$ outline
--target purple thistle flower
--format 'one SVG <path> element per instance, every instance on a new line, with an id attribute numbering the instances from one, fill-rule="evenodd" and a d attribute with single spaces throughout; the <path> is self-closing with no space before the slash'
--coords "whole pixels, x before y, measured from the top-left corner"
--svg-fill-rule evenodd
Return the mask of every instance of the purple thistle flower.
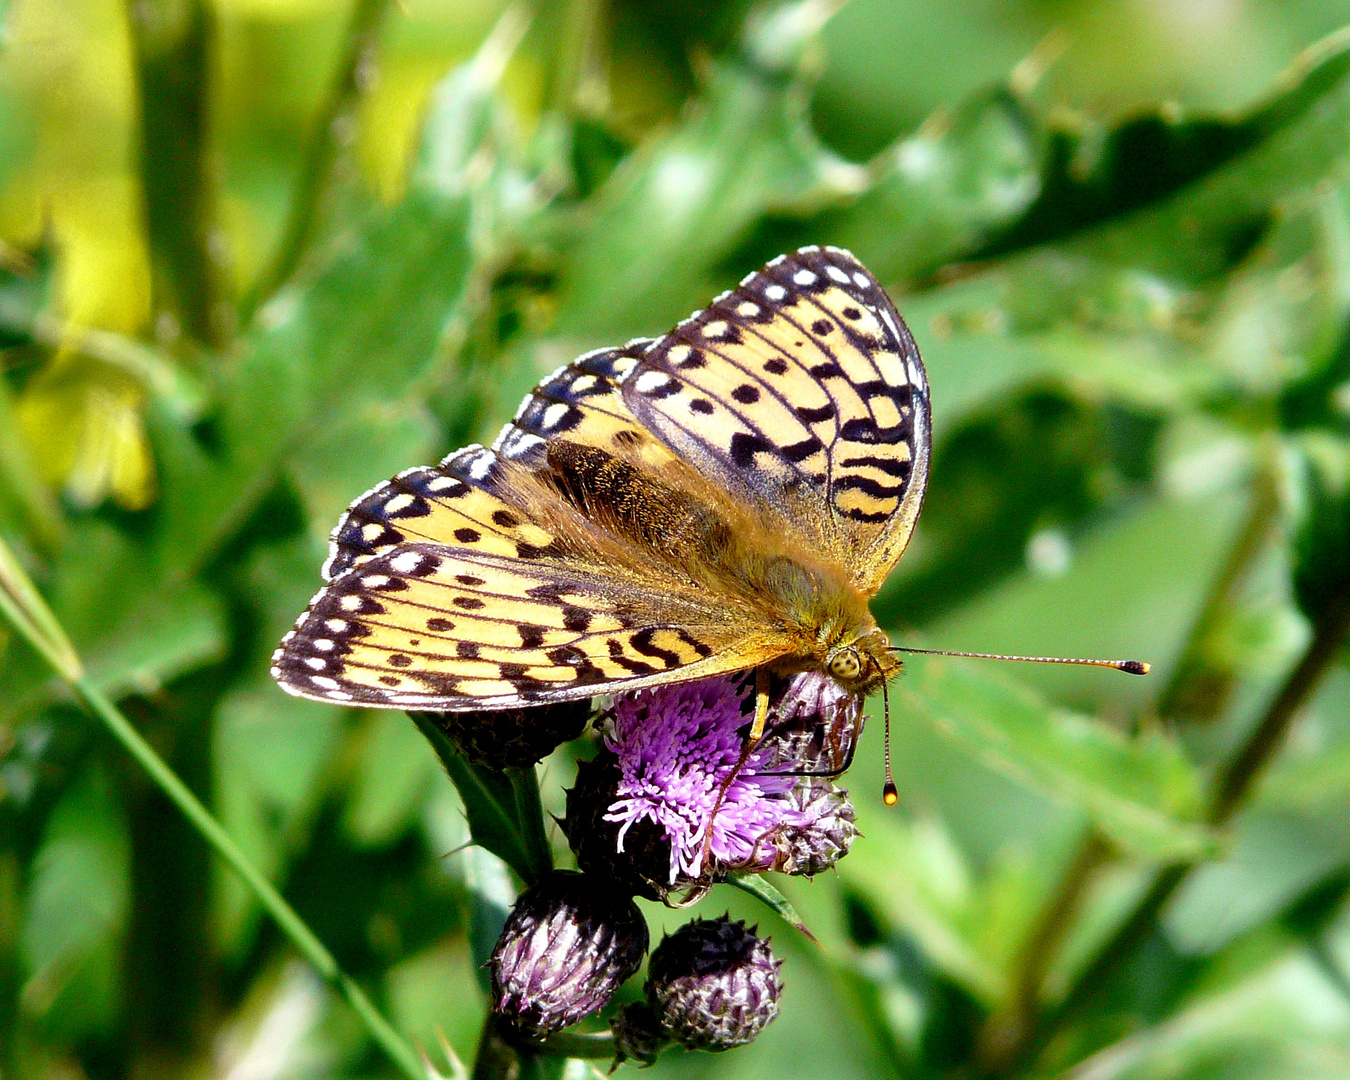
<path id="1" fill-rule="evenodd" d="M 722 786 L 733 773 L 743 751 L 754 704 L 752 684 L 740 676 L 720 677 L 617 697 L 605 743 L 618 759 L 620 779 L 606 819 L 619 824 L 618 851 L 631 827 L 645 820 L 657 825 L 670 843 L 669 883 L 699 879 L 711 870 L 703 865 L 705 839 L 711 819 L 712 839 L 708 849 L 715 863 L 731 869 L 765 870 L 774 864 L 777 853 L 769 837 L 812 826 L 824 811 L 819 805 L 789 797 L 800 778 L 790 773 L 812 768 L 815 764 L 792 739 L 764 738 L 731 781 L 719 808 L 716 803 Z M 799 714 L 825 705 L 836 706 L 833 696 L 815 684 L 825 677 L 812 673 L 795 677 L 777 702 L 779 715 L 800 722 Z"/>

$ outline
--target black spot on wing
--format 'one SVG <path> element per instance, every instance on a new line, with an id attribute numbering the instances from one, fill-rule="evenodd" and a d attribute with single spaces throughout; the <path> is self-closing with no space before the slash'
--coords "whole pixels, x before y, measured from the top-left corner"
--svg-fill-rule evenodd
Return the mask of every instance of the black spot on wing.
<path id="1" fill-rule="evenodd" d="M 732 460 L 735 465 L 743 469 L 754 468 L 754 460 L 757 453 L 776 454 L 778 448 L 774 443 L 759 434 L 743 432 L 736 432 L 731 437 L 729 447 Z"/>

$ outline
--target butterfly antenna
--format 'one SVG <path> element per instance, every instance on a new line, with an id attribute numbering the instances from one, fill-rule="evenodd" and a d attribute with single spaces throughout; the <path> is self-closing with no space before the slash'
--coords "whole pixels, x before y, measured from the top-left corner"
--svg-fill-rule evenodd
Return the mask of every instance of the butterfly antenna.
<path id="1" fill-rule="evenodd" d="M 1151 669 L 1149 662 L 1134 660 L 1117 660 L 1086 658 L 1073 658 L 1015 655 L 929 649 L 899 646 L 888 646 L 889 651 L 931 655 L 1025 662 L 1076 665 L 1110 668 L 1135 675 L 1147 675 Z"/>
<path id="2" fill-rule="evenodd" d="M 887 684 L 883 681 L 884 747 L 884 760 L 885 780 L 883 790 L 883 800 L 886 806 L 894 806 L 898 800 L 898 791 L 893 778 L 891 762 L 891 749 L 889 699 Z"/>

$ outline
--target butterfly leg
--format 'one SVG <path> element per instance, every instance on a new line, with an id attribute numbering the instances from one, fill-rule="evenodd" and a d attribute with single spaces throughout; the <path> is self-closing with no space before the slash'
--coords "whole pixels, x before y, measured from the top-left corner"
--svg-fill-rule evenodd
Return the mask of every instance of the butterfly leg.
<path id="1" fill-rule="evenodd" d="M 759 741 L 763 736 L 767 720 L 769 701 L 769 674 L 767 669 L 761 667 L 756 669 L 756 704 L 754 720 L 747 741 L 746 755 Z M 744 765 L 744 754 L 740 764 Z"/>
<path id="2" fill-rule="evenodd" d="M 750 755 L 763 736 L 767 721 L 770 683 L 768 669 L 756 668 L 756 702 L 754 719 L 744 746 L 735 766 L 721 784 L 712 810 L 708 818 L 700 863 L 700 867 L 707 867 L 711 859 L 711 848 L 713 833 L 713 824 L 731 785 L 744 767 Z"/>

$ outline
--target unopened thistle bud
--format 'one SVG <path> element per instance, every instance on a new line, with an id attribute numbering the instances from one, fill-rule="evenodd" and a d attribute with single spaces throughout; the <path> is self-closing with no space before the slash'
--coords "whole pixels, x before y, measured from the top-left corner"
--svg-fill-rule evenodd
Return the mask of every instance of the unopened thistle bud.
<path id="1" fill-rule="evenodd" d="M 611 1031 L 614 1039 L 615 1055 L 614 1062 L 615 1066 L 630 1058 L 644 1065 L 654 1064 L 661 1051 L 671 1041 L 662 1029 L 651 1006 L 645 1002 L 622 1005 L 616 1012 L 611 1021 Z"/>
<path id="2" fill-rule="evenodd" d="M 724 917 L 711 920 L 694 920 L 664 939 L 652 954 L 648 967 L 647 998 L 662 1031 L 671 1039 L 690 1049 L 720 1051 L 752 1042 L 777 1015 L 782 985 L 778 972 L 781 962 L 774 959 L 767 941 L 759 938 L 743 924 Z"/>
<path id="3" fill-rule="evenodd" d="M 783 826 L 769 835 L 762 845 L 762 868 L 790 875 L 813 876 L 833 866 L 846 854 L 858 832 L 855 822 L 855 813 L 845 790 L 822 778 L 806 777 L 784 798 L 797 809 L 798 819 L 807 823 Z"/>
<path id="4" fill-rule="evenodd" d="M 553 871 L 521 895 L 507 920 L 490 961 L 493 1010 L 522 1037 L 541 1040 L 606 1005 L 619 986 L 637 970 L 650 940 L 646 922 L 631 898 L 606 883 L 573 871 Z"/>

